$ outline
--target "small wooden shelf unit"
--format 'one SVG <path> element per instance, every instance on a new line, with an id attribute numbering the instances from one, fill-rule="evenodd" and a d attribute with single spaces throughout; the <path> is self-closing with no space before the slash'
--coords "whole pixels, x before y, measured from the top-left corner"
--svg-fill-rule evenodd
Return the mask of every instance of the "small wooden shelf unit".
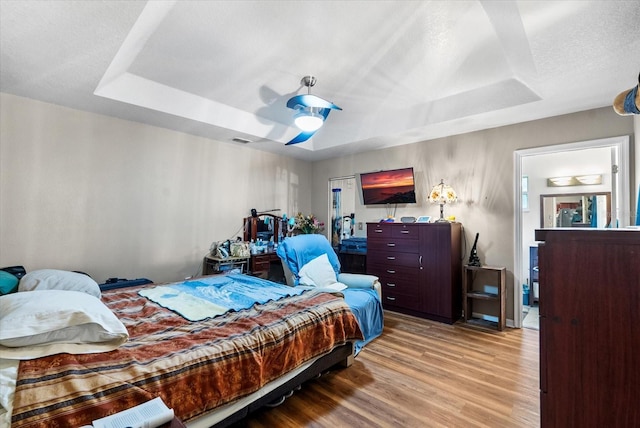
<path id="1" fill-rule="evenodd" d="M 463 303 L 464 321 L 467 322 L 472 319 L 473 309 L 473 302 L 476 300 L 495 301 L 498 305 L 498 316 L 497 329 L 500 331 L 504 330 L 506 323 L 506 267 L 482 266 L 476 266 L 464 265 L 463 284 Z M 490 284 L 496 287 L 498 293 L 493 293 L 482 290 L 474 289 L 474 278 L 478 273 L 482 273 L 482 279 L 489 280 L 488 276 L 492 274 L 497 274 L 497 282 Z"/>

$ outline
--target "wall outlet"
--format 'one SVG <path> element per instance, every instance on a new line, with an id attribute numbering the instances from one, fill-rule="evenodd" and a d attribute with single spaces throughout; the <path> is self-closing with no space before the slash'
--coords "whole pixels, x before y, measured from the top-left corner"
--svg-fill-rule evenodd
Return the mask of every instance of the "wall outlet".
<path id="1" fill-rule="evenodd" d="M 362 222 L 358 222 L 358 230 L 363 230 L 363 224 Z"/>

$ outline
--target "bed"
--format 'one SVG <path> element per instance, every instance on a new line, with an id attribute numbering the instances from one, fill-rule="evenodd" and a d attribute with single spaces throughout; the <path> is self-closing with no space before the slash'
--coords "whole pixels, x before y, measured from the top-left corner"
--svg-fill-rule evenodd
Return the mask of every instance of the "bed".
<path id="1" fill-rule="evenodd" d="M 364 339 L 357 319 L 341 296 L 314 290 L 301 290 L 253 277 L 233 274 L 162 285 L 154 284 L 103 291 L 100 301 L 124 325 L 127 337 L 108 351 L 85 353 L 61 353 L 18 361 L 7 359 L 12 352 L 19 355 L 19 348 L 1 347 L 0 402 L 10 412 L 3 416 L 15 428 L 89 425 L 94 420 L 160 397 L 188 427 L 225 426 L 244 417 L 247 413 L 273 401 L 296 388 L 300 384 L 337 364 L 349 365 L 353 358 L 353 342 Z M 228 295 L 239 292 L 237 288 L 225 289 L 214 281 L 237 282 L 246 294 L 261 288 L 257 302 L 243 302 L 246 307 L 223 310 L 212 296 L 208 296 L 207 310 L 217 316 L 211 317 L 194 303 L 203 290 L 217 290 L 215 294 Z M 189 287 L 198 290 L 177 303 L 160 298 L 183 293 Z M 54 290 L 30 290 L 32 294 L 21 292 L 13 293 L 25 298 Z M 0 302 L 7 300 L 10 295 L 0 297 Z M 17 374 L 12 384 L 11 371 Z M 65 290 L 66 293 L 83 293 Z"/>

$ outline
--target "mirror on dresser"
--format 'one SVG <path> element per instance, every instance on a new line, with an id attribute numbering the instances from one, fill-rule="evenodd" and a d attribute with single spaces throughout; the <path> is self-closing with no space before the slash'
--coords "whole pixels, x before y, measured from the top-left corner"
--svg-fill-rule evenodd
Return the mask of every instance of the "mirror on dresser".
<path id="1" fill-rule="evenodd" d="M 587 192 L 583 193 L 551 194 L 540 195 L 541 222 L 541 228 L 572 227 L 605 228 L 609 226 L 611 221 L 611 192 Z"/>

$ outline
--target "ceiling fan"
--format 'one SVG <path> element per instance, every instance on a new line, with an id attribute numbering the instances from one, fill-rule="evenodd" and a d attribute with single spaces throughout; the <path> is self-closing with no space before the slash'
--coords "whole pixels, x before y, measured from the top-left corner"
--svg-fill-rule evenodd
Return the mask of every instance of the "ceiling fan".
<path id="1" fill-rule="evenodd" d="M 321 128 L 331 110 L 343 110 L 340 107 L 332 103 L 310 93 L 310 89 L 317 81 L 315 77 L 311 76 L 304 76 L 300 83 L 308 88 L 308 93 L 292 97 L 287 102 L 286 106 L 296 111 L 294 118 L 294 123 L 302 132 L 285 145 L 290 145 L 304 142 L 313 136 L 317 130 Z"/>

